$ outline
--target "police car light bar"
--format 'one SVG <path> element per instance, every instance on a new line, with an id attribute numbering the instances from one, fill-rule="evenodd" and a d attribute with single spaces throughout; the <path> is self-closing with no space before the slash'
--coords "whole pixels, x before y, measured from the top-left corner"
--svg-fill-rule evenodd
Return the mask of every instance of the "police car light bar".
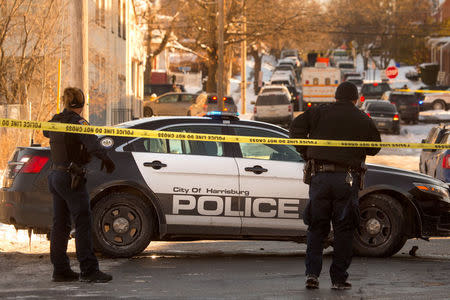
<path id="1" fill-rule="evenodd" d="M 205 114 L 205 117 L 209 117 L 214 118 L 214 117 L 222 119 L 234 119 L 238 120 L 239 113 L 226 112 L 216 111 L 210 111 Z"/>

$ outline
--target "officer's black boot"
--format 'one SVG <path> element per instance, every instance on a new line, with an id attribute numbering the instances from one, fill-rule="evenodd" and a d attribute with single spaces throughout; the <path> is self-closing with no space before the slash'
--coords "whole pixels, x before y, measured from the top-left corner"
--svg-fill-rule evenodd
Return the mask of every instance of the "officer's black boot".
<path id="1" fill-rule="evenodd" d="M 99 270 L 97 270 L 93 272 L 88 274 L 81 274 L 80 279 L 81 282 L 86 282 L 103 283 L 111 281 L 113 277 L 111 275 L 104 273 Z"/>
<path id="2" fill-rule="evenodd" d="M 53 272 L 52 281 L 55 282 L 65 282 L 78 281 L 79 279 L 79 273 L 73 271 L 69 269 L 69 270 L 62 272 Z"/>

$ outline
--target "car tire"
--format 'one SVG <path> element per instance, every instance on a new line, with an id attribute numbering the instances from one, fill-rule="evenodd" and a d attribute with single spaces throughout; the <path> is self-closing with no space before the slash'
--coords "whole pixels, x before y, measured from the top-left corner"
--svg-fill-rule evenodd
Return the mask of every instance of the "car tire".
<path id="1" fill-rule="evenodd" d="M 154 214 L 149 204 L 144 200 L 133 194 L 123 193 L 114 193 L 104 196 L 93 208 L 93 234 L 94 248 L 105 256 L 114 257 L 131 257 L 140 253 L 149 245 L 156 225 Z"/>
<path id="2" fill-rule="evenodd" d="M 446 105 L 445 101 L 444 101 L 440 99 L 436 100 L 435 100 L 432 105 L 433 110 L 446 110 Z"/>
<path id="3" fill-rule="evenodd" d="M 153 116 L 153 112 L 151 108 L 149 107 L 145 107 L 144 110 L 144 117 L 149 117 Z"/>
<path id="4" fill-rule="evenodd" d="M 360 224 L 355 233 L 353 245 L 354 254 L 359 256 L 380 257 L 388 257 L 393 255 L 399 251 L 404 245 L 407 239 L 404 233 L 405 223 L 405 218 L 401 204 L 397 200 L 390 196 L 383 194 L 373 194 L 363 199 L 360 203 Z"/>

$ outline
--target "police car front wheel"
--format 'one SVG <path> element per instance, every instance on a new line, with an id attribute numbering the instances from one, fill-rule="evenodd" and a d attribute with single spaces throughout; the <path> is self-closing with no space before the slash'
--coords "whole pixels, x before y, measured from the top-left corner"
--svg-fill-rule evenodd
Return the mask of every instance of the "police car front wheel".
<path id="1" fill-rule="evenodd" d="M 391 256 L 398 252 L 404 245 L 407 239 L 405 235 L 405 218 L 401 204 L 391 196 L 382 194 L 374 194 L 363 198 L 360 203 L 360 224 L 358 228 L 355 232 L 355 237 L 353 245 L 355 254 L 360 256 L 387 257 Z"/>
<path id="2" fill-rule="evenodd" d="M 154 215 L 150 205 L 136 195 L 124 193 L 116 193 L 105 196 L 93 207 L 94 231 L 93 229 L 94 245 L 96 250 L 107 256 L 116 257 L 131 257 L 140 253 L 147 247 L 151 239 L 154 227 Z"/>

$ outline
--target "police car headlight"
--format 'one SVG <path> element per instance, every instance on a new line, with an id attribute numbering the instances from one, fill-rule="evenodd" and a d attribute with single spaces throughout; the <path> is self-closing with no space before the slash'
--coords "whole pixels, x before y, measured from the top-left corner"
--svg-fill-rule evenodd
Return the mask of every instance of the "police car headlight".
<path id="1" fill-rule="evenodd" d="M 448 189 L 440 186 L 430 184 L 418 183 L 414 183 L 414 184 L 420 191 L 442 197 L 443 198 L 442 200 L 446 202 L 450 203 L 450 200 L 449 193 Z"/>

